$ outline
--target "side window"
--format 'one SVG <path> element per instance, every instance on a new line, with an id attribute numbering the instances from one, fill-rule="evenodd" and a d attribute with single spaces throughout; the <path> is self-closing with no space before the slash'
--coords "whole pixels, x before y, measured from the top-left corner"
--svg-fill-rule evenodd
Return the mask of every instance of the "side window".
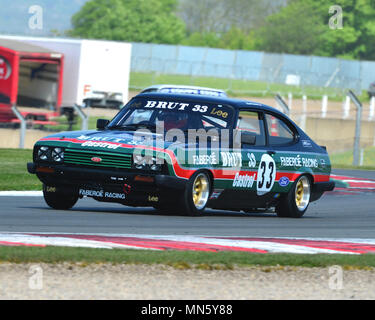
<path id="1" fill-rule="evenodd" d="M 267 113 L 265 117 L 267 123 L 269 139 L 269 144 L 272 145 L 281 145 L 288 144 L 293 142 L 295 138 L 295 136 L 293 132 L 284 121 L 272 115 L 268 114 Z"/>
<path id="2" fill-rule="evenodd" d="M 244 111 L 240 111 L 236 128 L 238 130 L 250 133 L 255 135 L 256 137 L 256 146 L 264 146 L 265 144 L 265 137 L 264 124 L 262 119 L 261 121 L 261 116 L 258 112 Z"/>

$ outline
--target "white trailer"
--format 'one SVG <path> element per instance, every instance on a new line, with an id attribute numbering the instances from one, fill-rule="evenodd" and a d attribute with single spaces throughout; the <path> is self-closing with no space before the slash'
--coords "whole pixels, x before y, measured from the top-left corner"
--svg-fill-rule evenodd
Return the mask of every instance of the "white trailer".
<path id="1" fill-rule="evenodd" d="M 131 55 L 131 43 L 109 41 L 77 39 L 42 38 L 19 36 L 7 36 L 1 35 L 0 39 L 7 39 L 20 41 L 42 47 L 64 55 L 64 68 L 63 77 L 62 100 L 61 106 L 72 106 L 76 104 L 83 106 L 104 107 L 112 107 L 117 108 L 128 101 L 128 92 L 130 71 Z"/>

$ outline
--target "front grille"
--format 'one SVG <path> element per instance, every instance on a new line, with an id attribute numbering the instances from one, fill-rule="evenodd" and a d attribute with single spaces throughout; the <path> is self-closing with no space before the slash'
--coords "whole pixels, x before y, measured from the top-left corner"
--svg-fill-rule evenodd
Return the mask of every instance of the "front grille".
<path id="1" fill-rule="evenodd" d="M 108 152 L 92 151 L 88 150 L 66 149 L 64 155 L 64 163 L 66 164 L 82 166 L 89 167 L 104 167 L 113 168 L 130 169 L 132 165 L 132 154 L 121 154 Z M 100 158 L 101 160 L 100 162 L 96 162 L 91 159 Z"/>

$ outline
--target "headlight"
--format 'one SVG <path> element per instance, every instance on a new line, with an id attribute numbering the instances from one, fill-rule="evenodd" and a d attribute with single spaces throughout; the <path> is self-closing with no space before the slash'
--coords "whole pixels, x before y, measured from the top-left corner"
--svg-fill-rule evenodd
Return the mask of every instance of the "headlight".
<path id="1" fill-rule="evenodd" d="M 38 150 L 37 154 L 37 158 L 44 161 L 47 161 L 49 158 L 50 151 L 48 147 L 40 147 Z"/>
<path id="2" fill-rule="evenodd" d="M 133 165 L 136 169 L 145 170 L 160 171 L 162 167 L 162 160 L 158 158 L 154 157 L 145 156 L 139 155 L 134 155 L 133 160 Z"/>
<path id="3" fill-rule="evenodd" d="M 62 163 L 64 159 L 64 149 L 59 147 L 52 147 L 42 146 L 37 149 L 36 156 L 36 160 L 37 160 Z"/>
<path id="4" fill-rule="evenodd" d="M 52 151 L 52 160 L 56 162 L 63 162 L 64 158 L 64 150 L 61 148 L 53 148 Z"/>

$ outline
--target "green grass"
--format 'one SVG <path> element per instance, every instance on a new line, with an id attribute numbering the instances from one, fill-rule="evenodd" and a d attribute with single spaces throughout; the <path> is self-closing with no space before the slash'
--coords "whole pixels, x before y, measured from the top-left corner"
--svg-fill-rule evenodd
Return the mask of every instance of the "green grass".
<path id="1" fill-rule="evenodd" d="M 346 168 L 350 169 L 357 168 L 355 169 L 374 170 L 375 168 L 375 147 L 369 147 L 364 149 L 363 164 L 363 166 L 356 166 L 356 167 L 352 165 L 353 161 L 353 151 L 349 151 L 341 153 L 334 154 L 330 156 L 331 161 L 333 169 L 334 168 L 341 168 L 345 169 Z"/>
<path id="2" fill-rule="evenodd" d="M 26 167 L 27 162 L 32 162 L 32 150 L 26 149 L 0 149 L 0 190 L 41 190 L 42 186 L 40 182 L 35 175 L 29 174 Z"/>
<path id="3" fill-rule="evenodd" d="M 62 262 L 85 263 L 108 263 L 117 264 L 121 263 L 136 264 L 164 264 L 183 269 L 189 268 L 210 269 L 231 269 L 236 266 L 292 266 L 315 267 L 327 267 L 333 265 L 340 265 L 347 268 L 362 268 L 375 267 L 375 254 L 356 255 L 334 254 L 318 254 L 314 255 L 300 254 L 259 254 L 240 252 L 209 252 L 187 251 L 175 251 L 171 250 L 163 251 L 149 251 L 129 249 L 104 249 L 61 247 L 0 247 L 0 262 L 29 263 L 58 263 Z"/>
<path id="4" fill-rule="evenodd" d="M 154 84 L 167 84 L 190 85 L 202 86 L 216 88 L 226 90 L 229 96 L 268 97 L 273 97 L 277 93 L 284 94 L 292 93 L 295 98 L 300 98 L 305 94 L 311 99 L 315 98 L 320 99 L 325 94 L 334 100 L 341 101 L 344 96 L 344 91 L 340 89 L 309 86 L 300 87 L 292 86 L 284 84 L 270 83 L 258 81 L 243 80 L 223 78 L 205 77 L 195 77 L 183 75 L 158 74 L 154 73 L 140 73 L 132 72 L 130 76 L 130 82 L 129 89 L 134 90 L 139 90 Z M 362 99 L 368 99 L 368 98 L 364 91 L 360 97 Z"/>

